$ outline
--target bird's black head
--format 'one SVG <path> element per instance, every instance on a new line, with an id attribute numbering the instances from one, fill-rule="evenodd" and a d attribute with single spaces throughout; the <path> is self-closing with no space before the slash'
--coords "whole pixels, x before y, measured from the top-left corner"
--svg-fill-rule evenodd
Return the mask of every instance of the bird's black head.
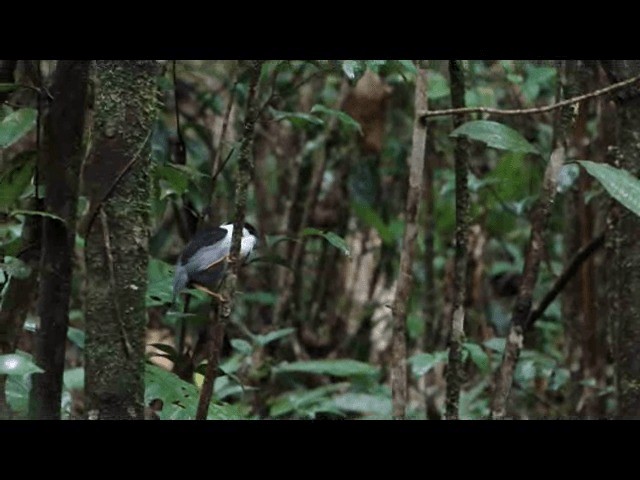
<path id="1" fill-rule="evenodd" d="M 258 238 L 258 233 L 256 228 L 251 224 L 247 222 L 245 222 L 244 227 L 249 233 L 257 238 Z"/>

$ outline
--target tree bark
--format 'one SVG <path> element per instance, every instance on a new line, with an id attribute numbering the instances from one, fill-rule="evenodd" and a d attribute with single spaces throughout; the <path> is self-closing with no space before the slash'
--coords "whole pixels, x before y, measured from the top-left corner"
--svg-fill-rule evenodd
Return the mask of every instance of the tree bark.
<path id="1" fill-rule="evenodd" d="M 44 217 L 42 228 L 42 249 L 40 263 L 40 285 L 38 310 L 40 324 L 36 337 L 35 360 L 45 373 L 33 375 L 33 388 L 30 400 L 30 417 L 36 419 L 60 419 L 60 411 L 66 340 L 73 265 L 76 214 L 80 169 L 83 156 L 83 139 L 89 67 L 89 61 L 64 60 L 59 62 L 55 72 L 51 91 L 53 98 L 45 125 L 46 160 L 42 166 L 46 186 L 45 210 L 61 219 Z"/>
<path id="2" fill-rule="evenodd" d="M 145 297 L 147 286 L 150 195 L 149 177 L 150 135 L 156 112 L 156 62 L 145 60 L 96 61 L 97 85 L 92 147 L 84 172 L 84 185 L 89 201 L 89 210 L 82 226 L 86 236 L 85 250 L 87 279 L 85 302 L 86 340 L 86 394 L 89 419 L 143 419 L 144 367 L 144 337 L 146 320 Z"/>
<path id="3" fill-rule="evenodd" d="M 615 288 L 617 293 L 614 297 L 615 305 L 610 305 L 610 311 L 616 316 L 611 318 L 615 326 L 614 346 L 617 383 L 618 409 L 617 415 L 621 418 L 640 418 L 640 297 L 638 293 L 640 286 L 640 244 L 638 240 L 640 233 L 640 218 L 626 208 L 615 208 L 617 213 L 611 239 L 607 239 L 613 246 L 613 256 L 616 273 L 613 284 L 608 286 L 609 290 Z M 630 88 L 619 93 L 616 97 L 618 108 L 618 142 L 617 158 L 618 166 L 628 171 L 637 178 L 640 172 L 640 89 Z M 640 73 L 640 61 L 617 60 L 601 62 L 612 83 Z"/>
<path id="4" fill-rule="evenodd" d="M 413 279 L 412 268 L 418 231 L 417 218 L 418 208 L 422 190 L 424 161 L 424 155 L 426 147 L 427 132 L 426 127 L 419 118 L 419 113 L 427 109 L 427 71 L 419 65 L 416 77 L 414 108 L 414 124 L 411 155 L 409 159 L 409 182 L 405 208 L 405 223 L 399 273 L 394 301 L 392 307 L 393 323 L 391 381 L 392 395 L 392 414 L 395 419 L 404 419 L 406 412 L 407 395 L 406 328 L 407 307 L 409 302 Z"/>
<path id="5" fill-rule="evenodd" d="M 454 292 L 454 302 L 450 325 L 449 359 L 447 368 L 446 419 L 458 419 L 459 409 L 460 386 L 462 381 L 461 363 L 462 343 L 464 335 L 465 304 L 467 280 L 467 254 L 469 194 L 467 186 L 468 176 L 468 144 L 465 138 L 456 140 L 455 155 L 455 164 L 456 186 L 455 190 L 456 206 L 455 257 Z M 464 95 L 465 91 L 464 82 L 464 74 L 460 60 L 450 60 L 449 67 L 451 82 L 452 108 L 465 108 Z M 453 119 L 454 129 L 463 124 L 465 120 L 463 116 L 455 116 Z"/>

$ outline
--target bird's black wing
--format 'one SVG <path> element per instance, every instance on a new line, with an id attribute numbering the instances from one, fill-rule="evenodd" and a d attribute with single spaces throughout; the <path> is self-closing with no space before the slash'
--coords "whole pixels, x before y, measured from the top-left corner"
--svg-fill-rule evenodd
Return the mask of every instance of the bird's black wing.
<path id="1" fill-rule="evenodd" d="M 219 227 L 207 227 L 198 231 L 187 245 L 184 250 L 181 257 L 181 263 L 186 264 L 193 255 L 204 247 L 211 246 L 217 242 L 221 241 L 227 235 L 227 230 Z"/>

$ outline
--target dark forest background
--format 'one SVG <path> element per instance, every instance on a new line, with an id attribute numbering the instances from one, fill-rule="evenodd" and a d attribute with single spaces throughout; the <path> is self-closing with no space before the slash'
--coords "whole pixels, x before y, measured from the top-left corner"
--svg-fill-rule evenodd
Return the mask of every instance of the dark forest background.
<path id="1" fill-rule="evenodd" d="M 333 419 L 640 418 L 640 185 L 639 61 L 382 60 L 276 61 L 101 61 L 1 60 L 0 69 L 0 418 L 265 419 Z M 261 245 L 244 265 L 232 247 L 229 274 L 220 287 L 222 302 L 192 288 L 171 305 L 174 266 L 184 246 L 202 227 L 246 220 L 257 227 Z"/>

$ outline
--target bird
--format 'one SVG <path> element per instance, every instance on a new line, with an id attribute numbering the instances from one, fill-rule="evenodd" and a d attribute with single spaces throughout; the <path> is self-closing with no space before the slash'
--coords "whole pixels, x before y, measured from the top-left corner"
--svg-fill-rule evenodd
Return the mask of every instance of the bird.
<path id="1" fill-rule="evenodd" d="M 173 305 L 180 291 L 191 286 L 205 292 L 214 297 L 219 298 L 220 296 L 212 291 L 210 287 L 220 280 L 225 273 L 226 261 L 230 252 L 233 232 L 233 223 L 227 223 L 216 227 L 206 227 L 197 232 L 184 249 L 178 259 L 175 271 L 173 285 Z M 246 260 L 258 245 L 258 235 L 256 227 L 245 221 L 242 233 L 240 251 L 240 260 Z"/>

